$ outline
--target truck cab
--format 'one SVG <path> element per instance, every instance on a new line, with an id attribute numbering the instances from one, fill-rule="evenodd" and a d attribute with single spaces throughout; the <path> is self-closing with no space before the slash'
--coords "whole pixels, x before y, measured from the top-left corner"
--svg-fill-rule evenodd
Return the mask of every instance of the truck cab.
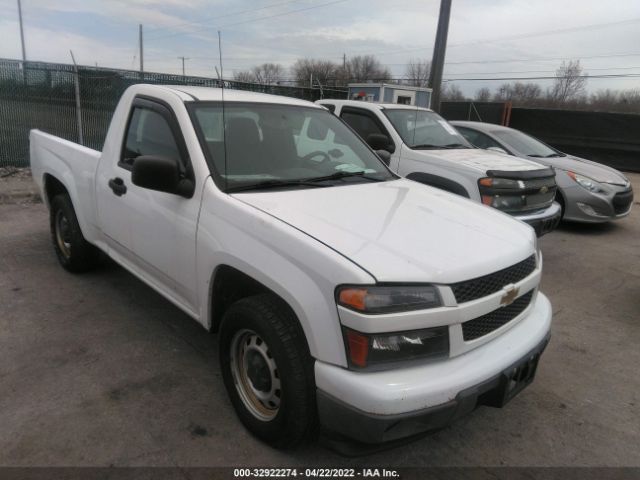
<path id="1" fill-rule="evenodd" d="M 555 229 L 561 218 L 561 206 L 554 201 L 556 194 L 555 170 L 532 161 L 511 157 L 498 152 L 487 151 L 475 148 L 445 120 L 430 109 L 390 103 L 376 103 L 352 100 L 321 100 L 315 102 L 326 107 L 346 123 L 375 150 L 385 157 L 394 172 L 409 179 L 465 197 L 504 212 L 532 226 L 539 237 Z M 318 137 L 323 132 L 315 132 Z"/>

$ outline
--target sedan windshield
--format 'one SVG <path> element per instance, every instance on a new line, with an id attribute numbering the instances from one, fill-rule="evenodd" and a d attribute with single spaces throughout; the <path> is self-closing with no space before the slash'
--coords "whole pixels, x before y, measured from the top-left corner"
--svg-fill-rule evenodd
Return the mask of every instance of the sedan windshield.
<path id="1" fill-rule="evenodd" d="M 198 102 L 190 106 L 194 123 L 218 177 L 229 192 L 262 189 L 324 187 L 334 185 L 392 180 L 396 178 L 366 144 L 336 117 L 324 109 L 300 106 L 233 102 L 224 104 L 224 113 L 221 103 Z"/>
<path id="2" fill-rule="evenodd" d="M 461 148 L 472 148 L 470 144 L 447 122 L 437 114 L 431 111 L 416 109 L 384 109 L 383 111 L 401 137 L 406 145 L 413 149 L 438 149 Z"/>
<path id="3" fill-rule="evenodd" d="M 565 155 L 548 146 L 536 139 L 528 135 L 516 130 L 500 130 L 493 132 L 493 135 L 505 143 L 506 145 L 523 154 L 532 157 L 543 158 L 560 157 Z"/>

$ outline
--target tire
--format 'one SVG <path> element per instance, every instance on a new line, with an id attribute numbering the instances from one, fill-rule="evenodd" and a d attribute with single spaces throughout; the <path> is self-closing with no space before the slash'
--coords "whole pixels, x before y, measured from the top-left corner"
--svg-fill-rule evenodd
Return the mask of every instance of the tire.
<path id="1" fill-rule="evenodd" d="M 63 268 L 70 272 L 76 273 L 85 272 L 95 268 L 99 264 L 100 251 L 94 246 L 87 242 L 82 234 L 70 197 L 66 194 L 59 194 L 52 199 L 50 213 L 50 226 L 53 246 L 58 260 Z"/>
<path id="2" fill-rule="evenodd" d="M 258 438 L 277 448 L 289 448 L 314 438 L 317 430 L 317 412 L 313 364 L 303 332 L 294 314 L 286 304 L 272 294 L 260 294 L 242 299 L 230 306 L 224 315 L 220 331 L 220 362 L 224 383 L 233 407 L 244 426 Z"/>

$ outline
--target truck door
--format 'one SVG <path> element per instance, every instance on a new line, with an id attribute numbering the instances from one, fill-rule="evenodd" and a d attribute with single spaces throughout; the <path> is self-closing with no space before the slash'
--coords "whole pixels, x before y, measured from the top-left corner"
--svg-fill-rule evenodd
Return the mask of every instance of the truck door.
<path id="1" fill-rule="evenodd" d="M 122 139 L 122 148 L 118 158 L 104 159 L 99 168 L 96 189 L 100 222 L 112 252 L 119 256 L 126 265 L 164 291 L 188 311 L 195 311 L 195 241 L 200 199 L 197 194 L 190 198 L 168 193 L 151 190 L 134 185 L 131 180 L 131 171 L 136 158 L 143 155 L 149 155 L 179 159 L 185 172 L 193 172 L 188 151 L 175 115 L 168 105 L 145 98 L 135 98 Z"/>
<path id="2" fill-rule="evenodd" d="M 362 108 L 343 106 L 340 113 L 340 118 L 344 121 L 366 142 L 370 134 L 385 134 L 389 139 L 391 158 L 390 167 L 393 171 L 397 171 L 400 155 L 400 144 L 397 145 L 389 131 L 377 117 L 375 113 Z"/>

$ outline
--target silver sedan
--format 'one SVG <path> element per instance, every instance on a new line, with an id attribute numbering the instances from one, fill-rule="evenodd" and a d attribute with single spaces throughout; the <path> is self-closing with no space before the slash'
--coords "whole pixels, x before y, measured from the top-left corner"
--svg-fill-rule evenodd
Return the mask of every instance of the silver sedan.
<path id="1" fill-rule="evenodd" d="M 600 223 L 624 217 L 630 213 L 633 201 L 633 192 L 629 180 L 620 172 L 610 167 L 594 162 L 563 153 L 520 131 L 506 127 L 487 123 L 466 121 L 450 121 L 468 141 L 477 147 L 496 151 L 528 159 L 533 159 L 539 163 L 554 167 L 556 171 L 556 180 L 558 187 L 557 199 L 562 207 L 564 220 L 593 223 Z"/>

